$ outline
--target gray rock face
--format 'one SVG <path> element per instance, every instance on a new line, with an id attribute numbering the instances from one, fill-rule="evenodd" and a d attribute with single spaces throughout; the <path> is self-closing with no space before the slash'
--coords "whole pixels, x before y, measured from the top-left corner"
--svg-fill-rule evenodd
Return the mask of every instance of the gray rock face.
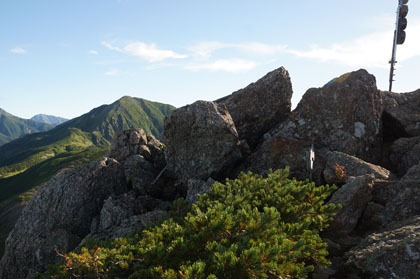
<path id="1" fill-rule="evenodd" d="M 206 181 L 199 180 L 195 179 L 192 179 L 188 180 L 188 190 L 187 195 L 185 199 L 185 201 L 191 204 L 195 203 L 198 199 L 198 195 L 202 195 L 207 193 L 212 187 L 213 185 L 216 181 L 211 178 L 210 178 Z"/>
<path id="2" fill-rule="evenodd" d="M 374 182 L 374 174 L 368 174 L 366 175 L 357 177 L 352 179 L 335 192 L 328 203 L 341 204 L 342 207 L 335 217 L 329 228 L 327 230 L 328 234 L 334 235 L 335 237 L 348 235 L 355 227 L 366 206 L 372 197 L 372 190 Z"/>
<path id="3" fill-rule="evenodd" d="M 361 176 L 367 174 L 374 174 L 376 178 L 383 179 L 388 179 L 390 175 L 390 171 L 384 168 L 364 161 L 360 159 L 341 152 L 329 152 L 327 156 L 327 162 L 326 167 L 323 173 L 326 181 L 329 184 L 340 184 L 348 181 L 350 177 L 354 177 Z M 336 164 L 343 167 L 346 173 L 345 177 L 339 179 L 336 174 Z"/>
<path id="4" fill-rule="evenodd" d="M 410 168 L 407 172 L 401 179 L 403 181 L 416 181 L 420 182 L 420 163 Z"/>
<path id="5" fill-rule="evenodd" d="M 402 93 L 404 94 L 386 92 L 382 92 L 385 107 L 384 109 L 386 113 L 393 118 L 406 134 L 408 136 L 420 136 L 420 89 L 410 93 Z"/>
<path id="6" fill-rule="evenodd" d="M 262 78 L 256 82 L 251 84 L 245 88 L 237 91 L 230 95 L 215 101 L 215 102 L 226 106 L 234 122 L 241 140 L 245 139 L 251 147 L 255 147 L 261 136 L 286 118 L 290 114 L 291 108 L 292 87 L 289 75 L 285 68 L 281 67 L 267 74 Z"/>
<path id="7" fill-rule="evenodd" d="M 55 247 L 61 251 L 68 251 L 75 248 L 79 243 L 89 232 L 92 220 L 101 210 L 104 200 L 113 193 L 120 193 L 126 191 L 123 175 L 116 160 L 104 158 L 99 161 L 61 173 L 42 186 L 38 192 L 31 200 L 23 211 L 14 229 L 6 240 L 5 254 L 0 264 L 0 277 L 5 279 L 10 278 L 31 278 L 35 273 L 46 269 L 47 265 L 57 262 L 59 258 L 54 251 Z"/>
<path id="8" fill-rule="evenodd" d="M 179 179 L 185 183 L 191 178 L 205 180 L 212 176 L 217 175 L 226 168 L 242 158 L 240 150 L 240 144 L 235 126 L 231 117 L 225 106 L 211 102 L 203 101 L 198 101 L 193 104 L 175 110 L 169 117 L 165 118 L 163 135 L 166 142 L 166 156 L 169 169 L 175 172 Z"/>
<path id="9" fill-rule="evenodd" d="M 270 168 L 274 170 L 290 166 L 290 176 L 293 177 L 304 180 L 309 178 L 309 172 L 307 166 L 306 153 L 310 148 L 312 142 L 308 142 L 277 136 L 273 136 L 263 142 L 254 153 L 249 156 L 241 167 L 241 170 L 250 170 L 255 173 L 266 174 Z M 325 163 L 322 156 L 316 149 L 315 151 L 316 157 L 313 174 L 314 181 L 320 182 Z"/>
<path id="10" fill-rule="evenodd" d="M 166 165 L 165 161 L 163 149 L 163 145 L 152 135 L 147 135 L 143 129 L 133 129 L 131 130 L 125 130 L 118 133 L 113 139 L 111 145 L 110 152 L 106 155 L 109 157 L 114 158 L 119 161 L 124 161 L 130 156 L 135 155 L 139 155 L 149 161 L 153 162 L 155 167 L 161 169 Z"/>
<path id="11" fill-rule="evenodd" d="M 354 71 L 333 80 L 323 87 L 310 89 L 306 92 L 298 106 L 282 124 L 266 136 L 277 134 L 283 137 L 311 142 L 312 140 L 319 148 L 325 147 L 332 151 L 340 151 L 357 157 L 370 162 L 378 162 L 381 156 L 380 146 L 382 142 L 381 133 L 382 97 L 377 89 L 375 77 L 364 70 Z"/>
<path id="12" fill-rule="evenodd" d="M 405 138 L 401 138 L 397 140 L 392 143 L 389 157 L 392 164 L 397 171 L 398 169 L 398 174 L 403 175 L 412 167 L 420 163 L 420 135 L 419 137 Z"/>
<path id="13" fill-rule="evenodd" d="M 338 276 L 337 278 L 420 278 L 420 271 L 418 267 L 420 256 L 420 217 L 417 216 L 410 219 L 394 223 L 382 232 L 372 234 L 362 241 L 361 244 L 349 251 L 346 256 L 347 260 L 344 268 L 342 272 L 342 277 Z M 357 275 L 360 277 L 350 277 L 349 274 Z"/>

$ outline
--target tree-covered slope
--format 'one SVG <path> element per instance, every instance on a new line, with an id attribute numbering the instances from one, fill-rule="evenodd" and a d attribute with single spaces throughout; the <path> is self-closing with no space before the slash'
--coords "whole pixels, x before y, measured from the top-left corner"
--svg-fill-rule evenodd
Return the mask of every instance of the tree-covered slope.
<path id="1" fill-rule="evenodd" d="M 65 122 L 69 120 L 67 119 L 51 115 L 39 114 L 37 114 L 31 118 L 31 120 L 44 123 L 50 124 L 54 126 L 56 126 Z"/>
<path id="2" fill-rule="evenodd" d="M 47 131 L 53 128 L 54 126 L 50 124 L 37 122 L 32 120 L 24 119 L 20 118 L 8 113 L 0 108 L 0 146 L 14 139 L 16 139 L 24 135 L 29 134 L 40 132 Z"/>

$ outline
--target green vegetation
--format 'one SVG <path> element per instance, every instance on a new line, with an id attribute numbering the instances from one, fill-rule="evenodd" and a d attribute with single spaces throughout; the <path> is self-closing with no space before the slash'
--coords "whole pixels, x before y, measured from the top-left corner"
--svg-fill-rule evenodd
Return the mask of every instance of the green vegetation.
<path id="1" fill-rule="evenodd" d="M 242 173 L 236 180 L 227 180 L 225 184 L 216 183 L 208 194 L 200 197 L 198 202 L 190 208 L 185 217 L 172 218 L 138 233 L 117 239 L 104 241 L 90 240 L 86 246 L 68 254 L 63 254 L 63 264 L 51 267 L 48 274 L 38 275 L 39 278 L 236 278 L 306 278 L 309 272 L 314 271 L 314 265 L 324 266 L 328 265 L 326 246 L 318 234 L 326 227 L 339 207 L 333 204 L 324 205 L 324 200 L 334 191 L 336 187 L 324 186 L 317 187 L 312 183 L 288 179 L 288 170 L 269 173 L 267 179 L 257 175 Z M 176 212 L 184 212 L 185 208 L 180 201 L 175 203 Z"/>
<path id="2" fill-rule="evenodd" d="M 24 135 L 33 133 L 47 131 L 53 128 L 55 126 L 48 124 L 20 118 L 12 115 L 1 109 L 0 110 L 0 146 L 20 137 Z"/>

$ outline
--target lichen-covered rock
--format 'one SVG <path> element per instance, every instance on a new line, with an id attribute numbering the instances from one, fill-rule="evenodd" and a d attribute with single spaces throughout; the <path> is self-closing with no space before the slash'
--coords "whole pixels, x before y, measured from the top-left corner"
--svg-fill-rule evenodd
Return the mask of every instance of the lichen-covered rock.
<path id="1" fill-rule="evenodd" d="M 341 204 L 342 208 L 339 210 L 330 226 L 327 230 L 327 234 L 331 235 L 335 237 L 344 236 L 348 235 L 355 227 L 366 206 L 372 197 L 372 189 L 375 177 L 372 173 L 367 175 L 359 176 L 350 180 L 336 191 L 331 198 L 328 203 Z"/>
<path id="2" fill-rule="evenodd" d="M 359 70 L 344 75 L 331 81 L 323 87 L 309 89 L 304 95 L 297 107 L 280 126 L 268 133 L 267 137 L 275 134 L 283 137 L 315 143 L 318 148 L 325 147 L 332 151 L 340 151 L 373 163 L 378 162 L 382 156 L 381 149 L 382 139 L 381 130 L 382 100 L 380 92 L 377 90 L 375 77 L 364 70 Z"/>
<path id="3" fill-rule="evenodd" d="M 407 136 L 420 136 L 420 89 L 413 92 L 400 94 L 401 93 L 382 92 L 384 103 L 384 111 L 395 121 L 395 126 L 399 126 L 406 135 Z"/>
<path id="4" fill-rule="evenodd" d="M 248 171 L 249 170 L 255 173 L 266 174 L 270 168 L 274 170 L 285 168 L 286 166 L 290 167 L 290 176 L 301 180 L 309 179 L 310 174 L 307 165 L 307 153 L 311 146 L 311 142 L 307 142 L 293 139 L 286 138 L 279 136 L 273 136 L 264 141 L 246 160 L 240 170 Z M 315 158 L 313 176 L 314 181 L 321 182 L 322 171 L 325 165 L 325 161 L 320 153 L 315 148 Z"/>
<path id="5" fill-rule="evenodd" d="M 401 181 L 416 181 L 420 182 L 420 163 L 416 165 L 415 165 L 409 169 L 405 175 L 401 178 Z"/>
<path id="6" fill-rule="evenodd" d="M 147 160 L 153 162 L 154 167 L 162 169 L 165 165 L 165 160 L 164 156 L 163 145 L 152 135 L 146 134 L 143 129 L 133 129 L 129 130 L 125 130 L 118 133 L 113 139 L 110 150 L 107 156 L 115 159 L 118 161 L 124 161 L 129 157 L 133 155 L 139 155 L 143 157 Z"/>
<path id="7" fill-rule="evenodd" d="M 391 224 L 388 228 L 381 232 L 371 234 L 367 237 L 356 247 L 349 251 L 346 255 L 347 260 L 341 274 L 336 277 L 339 278 L 420 278 L 419 259 L 420 261 L 420 217 L 418 216 Z"/>
<path id="8" fill-rule="evenodd" d="M 397 171 L 399 175 L 403 175 L 412 167 L 420 163 L 420 136 L 416 137 L 408 138 L 401 138 L 397 140 L 392 143 L 390 152 L 389 157 L 392 164 Z"/>
<path id="9" fill-rule="evenodd" d="M 326 167 L 323 173 L 326 182 L 330 184 L 340 184 L 348 181 L 350 177 L 354 177 L 361 176 L 367 174 L 374 174 L 376 178 L 383 179 L 388 179 L 390 175 L 390 171 L 380 166 L 375 165 L 364 161 L 360 159 L 350 155 L 340 152 L 334 151 L 336 152 L 329 152 L 327 156 L 327 162 Z M 338 177 L 336 172 L 339 167 L 344 167 L 345 175 L 342 177 Z"/>
<path id="10" fill-rule="evenodd" d="M 246 87 L 235 92 L 230 95 L 215 101 L 217 103 L 226 105 L 229 112 L 232 117 L 241 140 L 246 140 L 251 147 L 255 147 L 262 135 L 266 132 L 273 128 L 290 114 L 291 108 L 292 86 L 289 75 L 285 68 L 281 67 L 271 72 L 270 72 L 256 82 L 251 84 Z"/>
<path id="11" fill-rule="evenodd" d="M 231 117 L 225 106 L 213 102 L 203 101 L 198 101 L 190 105 L 176 109 L 169 117 L 165 118 L 163 135 L 166 142 L 166 156 L 169 169 L 175 172 L 179 179 L 185 183 L 191 178 L 206 180 L 210 177 L 216 176 L 242 158 L 240 150 L 240 144 L 235 126 Z"/>
<path id="12" fill-rule="evenodd" d="M 30 201 L 23 211 L 15 227 L 6 240 L 5 254 L 0 263 L 0 279 L 32 278 L 35 273 L 45 270 L 48 264 L 56 263 L 59 259 L 54 249 L 56 248 L 62 252 L 67 252 L 75 248 L 85 236 L 89 233 L 92 220 L 101 211 L 104 200 L 112 194 L 117 194 L 127 191 L 121 169 L 118 162 L 109 158 L 104 158 L 85 166 L 62 172 L 41 187 L 37 193 Z"/>
<path id="13" fill-rule="evenodd" d="M 187 195 L 185 199 L 185 201 L 191 204 L 195 203 L 198 199 L 198 195 L 202 195 L 207 193 L 212 187 L 213 185 L 216 181 L 211 178 L 210 178 L 206 181 L 196 179 L 192 179 L 188 180 L 188 188 Z"/>

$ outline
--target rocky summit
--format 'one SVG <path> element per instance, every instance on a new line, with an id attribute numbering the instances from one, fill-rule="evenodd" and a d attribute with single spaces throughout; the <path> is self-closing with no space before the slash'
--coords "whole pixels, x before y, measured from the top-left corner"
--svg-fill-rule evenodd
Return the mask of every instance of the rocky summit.
<path id="1" fill-rule="evenodd" d="M 328 245 L 332 265 L 326 269 L 316 268 L 311 278 L 420 278 L 418 264 L 420 249 L 418 238 L 420 223 L 420 140 L 420 91 L 402 94 L 377 90 L 375 77 L 364 70 L 348 73 L 332 80 L 321 88 L 312 88 L 307 91 L 295 110 L 290 110 L 292 88 L 288 72 L 282 67 L 269 73 L 258 81 L 230 95 L 215 101 L 200 101 L 177 109 L 164 120 L 163 143 L 140 129 L 120 131 L 114 138 L 109 153 L 100 160 L 85 166 L 63 171 L 42 186 L 23 211 L 16 226 L 7 239 L 5 254 L 0 263 L 0 278 L 30 278 L 35 274 L 46 270 L 47 265 L 59 261 L 55 248 L 63 254 L 77 247 L 89 237 L 97 238 L 118 237 L 169 216 L 168 209 L 173 200 L 181 196 L 189 203 L 195 203 L 198 194 L 205 194 L 214 183 L 248 170 L 265 175 L 271 169 L 290 167 L 290 175 L 300 179 L 308 179 L 311 173 L 315 184 L 335 183 L 339 188 L 327 201 L 342 205 L 330 226 L 321 236 Z M 315 153 L 314 169 L 310 171 L 308 167 L 308 151 L 312 145 Z"/>

